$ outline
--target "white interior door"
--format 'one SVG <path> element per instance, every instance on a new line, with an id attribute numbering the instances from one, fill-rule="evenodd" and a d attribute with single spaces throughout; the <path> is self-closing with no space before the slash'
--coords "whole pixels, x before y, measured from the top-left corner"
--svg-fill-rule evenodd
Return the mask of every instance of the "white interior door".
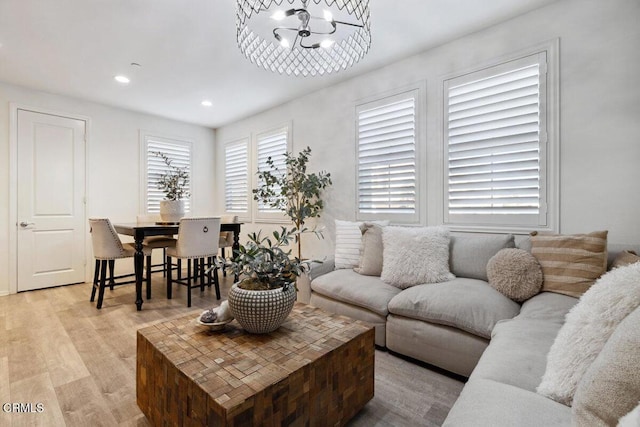
<path id="1" fill-rule="evenodd" d="M 18 109 L 17 123 L 17 199 L 17 291 L 24 291 L 74 283 L 85 282 L 85 144 L 86 122 L 81 120 Z"/>

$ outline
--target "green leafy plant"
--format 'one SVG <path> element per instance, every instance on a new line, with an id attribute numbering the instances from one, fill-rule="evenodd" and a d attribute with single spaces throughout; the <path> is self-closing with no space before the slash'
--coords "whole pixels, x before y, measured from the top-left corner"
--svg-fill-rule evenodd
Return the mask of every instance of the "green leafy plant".
<path id="1" fill-rule="evenodd" d="M 301 261 L 298 257 L 291 257 L 291 250 L 283 249 L 300 233 L 296 230 L 289 230 L 283 226 L 280 231 L 274 231 L 271 236 L 262 236 L 261 232 L 248 234 L 249 240 L 246 245 L 240 245 L 239 249 L 234 251 L 234 258 L 229 260 L 221 257 L 216 258 L 215 263 L 217 267 L 226 269 L 242 278 L 238 286 L 244 289 L 264 290 L 282 288 L 286 290 L 289 285 L 295 286 L 296 279 L 307 270 L 311 261 Z"/>
<path id="2" fill-rule="evenodd" d="M 162 159 L 169 169 L 166 172 L 160 176 L 157 182 L 157 188 L 164 192 L 166 200 L 180 200 L 189 197 L 190 194 L 188 190 L 189 180 L 189 174 L 186 167 L 178 167 L 173 164 L 173 159 L 169 158 L 166 154 L 160 151 L 153 151 L 151 154 Z"/>
<path id="3" fill-rule="evenodd" d="M 311 148 L 307 147 L 296 156 L 291 153 L 285 153 L 285 171 L 279 170 L 270 156 L 266 162 L 270 169 L 263 171 L 258 171 L 259 180 L 262 184 L 257 188 L 253 190 L 254 200 L 259 201 L 266 205 L 284 211 L 294 224 L 296 233 L 295 240 L 297 244 L 298 256 L 301 257 L 301 244 L 300 237 L 303 232 L 314 231 L 318 237 L 322 237 L 321 233 L 314 230 L 308 230 L 304 225 L 307 218 L 319 217 L 324 206 L 320 192 L 332 184 L 330 173 L 323 171 L 316 173 L 307 173 L 307 166 L 311 152 Z"/>

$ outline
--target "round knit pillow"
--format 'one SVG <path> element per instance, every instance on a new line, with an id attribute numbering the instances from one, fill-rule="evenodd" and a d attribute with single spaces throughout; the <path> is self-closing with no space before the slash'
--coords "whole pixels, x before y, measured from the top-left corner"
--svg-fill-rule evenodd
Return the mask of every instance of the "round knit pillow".
<path id="1" fill-rule="evenodd" d="M 507 248 L 499 251 L 488 261 L 487 268 L 487 274 L 490 285 L 504 295 L 517 302 L 521 302 L 526 300 L 539 293 L 543 283 L 543 275 L 541 267 L 536 258 L 529 252 L 521 249 Z"/>

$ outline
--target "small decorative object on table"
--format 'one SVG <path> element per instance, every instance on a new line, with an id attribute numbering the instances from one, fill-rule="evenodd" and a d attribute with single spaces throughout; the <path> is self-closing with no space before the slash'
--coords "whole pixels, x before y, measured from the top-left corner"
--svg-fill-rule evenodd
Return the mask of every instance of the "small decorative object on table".
<path id="1" fill-rule="evenodd" d="M 230 312 L 227 301 L 223 301 L 220 306 L 221 307 L 212 308 L 201 313 L 201 314 L 197 320 L 197 323 L 203 326 L 208 326 L 212 330 L 220 330 L 224 328 L 224 326 L 233 320 L 233 317 Z"/>
<path id="2" fill-rule="evenodd" d="M 231 313 L 244 329 L 251 333 L 268 333 L 277 329 L 284 321 L 290 313 L 296 298 L 296 280 L 308 267 L 311 261 L 302 261 L 296 257 L 291 257 L 291 250 L 286 251 L 281 248 L 290 244 L 298 234 L 298 230 L 288 230 L 283 226 L 280 232 L 274 230 L 273 237 L 262 237 L 260 232 L 249 234 L 250 241 L 245 246 L 241 245 L 238 251 L 234 251 L 236 256 L 231 260 L 217 259 L 216 264 L 220 267 L 231 271 L 236 275 L 244 277 L 241 281 L 232 286 L 229 293 L 228 302 Z"/>

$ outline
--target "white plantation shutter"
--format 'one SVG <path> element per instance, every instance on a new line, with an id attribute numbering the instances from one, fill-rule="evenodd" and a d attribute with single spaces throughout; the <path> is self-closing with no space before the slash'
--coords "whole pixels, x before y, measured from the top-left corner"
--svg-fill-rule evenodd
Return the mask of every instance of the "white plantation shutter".
<path id="1" fill-rule="evenodd" d="M 385 217 L 394 217 L 398 220 L 416 218 L 416 110 L 417 90 L 359 106 L 357 110 L 358 168 L 357 184 L 358 188 L 358 209 L 359 217 L 364 218 L 368 216 Z"/>
<path id="2" fill-rule="evenodd" d="M 288 128 L 284 127 L 275 130 L 259 134 L 256 141 L 257 161 L 258 171 L 272 170 L 267 164 L 267 160 L 270 156 L 280 173 L 285 173 L 286 169 L 285 160 L 285 154 L 288 150 Z M 284 219 L 283 210 L 275 208 L 261 202 L 257 202 L 257 217 L 263 219 L 272 218 Z M 262 186 L 259 180 L 257 185 Z"/>
<path id="3" fill-rule="evenodd" d="M 151 153 L 159 151 L 167 155 L 174 162 L 172 164 L 178 167 L 185 167 L 191 178 L 191 144 L 188 142 L 178 141 L 155 137 L 145 136 L 147 162 L 146 167 L 146 207 L 148 213 L 155 213 L 159 212 L 159 202 L 165 198 L 164 192 L 157 187 L 157 182 L 161 175 L 169 169 L 161 158 Z M 190 212 L 190 198 L 185 199 L 185 208 L 186 212 Z M 191 184 L 189 183 L 187 191 L 190 193 Z"/>
<path id="4" fill-rule="evenodd" d="M 248 153 L 248 140 L 244 139 L 239 141 L 229 143 L 225 145 L 225 206 L 226 212 L 239 214 L 240 216 L 248 214 L 249 210 L 249 176 Z"/>
<path id="5" fill-rule="evenodd" d="M 535 55 L 446 81 L 445 86 L 445 136 L 447 159 L 445 222 L 453 224 L 483 224 L 532 226 L 545 225 L 546 216 L 545 159 L 546 127 L 546 62 L 544 53 Z"/>

